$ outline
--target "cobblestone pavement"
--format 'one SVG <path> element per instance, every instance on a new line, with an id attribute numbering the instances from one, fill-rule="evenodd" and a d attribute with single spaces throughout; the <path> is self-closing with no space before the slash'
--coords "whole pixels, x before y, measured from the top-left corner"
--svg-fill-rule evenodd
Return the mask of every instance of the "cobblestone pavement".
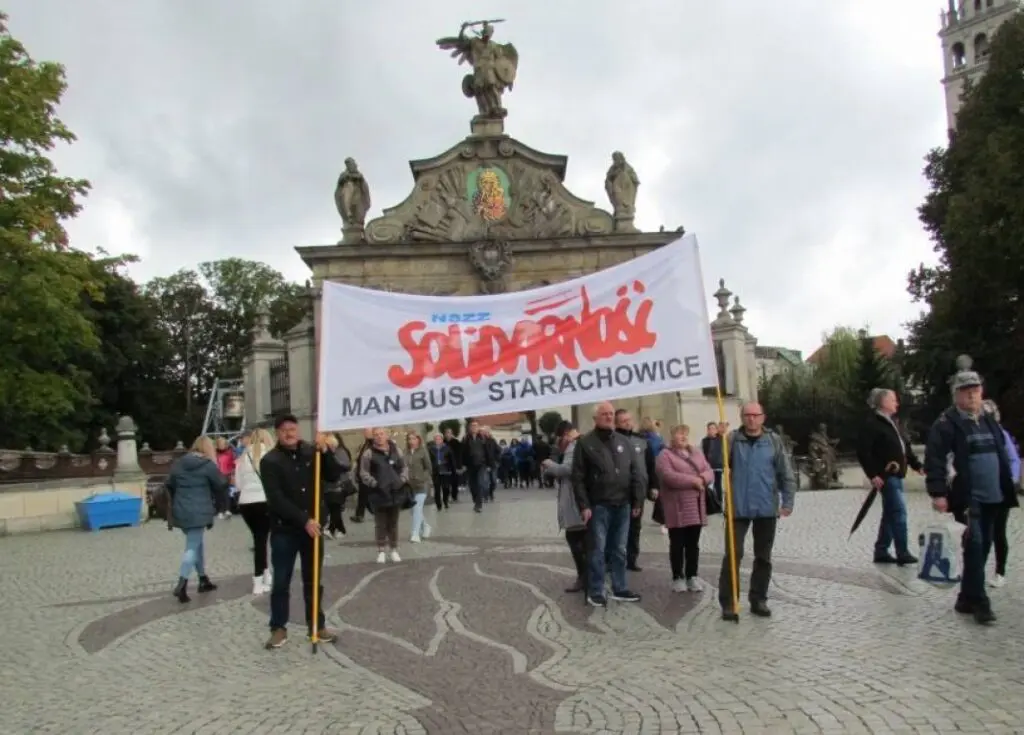
<path id="1" fill-rule="evenodd" d="M 562 590 L 573 577 L 567 552 L 555 531 L 553 493 L 536 491 L 504 492 L 478 516 L 464 503 L 441 515 L 428 511 L 436 535 L 425 543 L 402 548 L 405 562 L 382 566 L 373 563 L 372 523 L 350 527 L 349 539 L 328 543 L 325 608 L 341 639 L 314 658 L 294 625 L 292 641 L 280 651 L 265 652 L 266 599 L 250 597 L 249 537 L 240 519 L 220 523 L 208 536 L 208 565 L 221 589 L 184 607 L 169 597 L 182 540 L 158 524 L 94 534 L 70 532 L 0 539 L 0 598 L 4 630 L 0 644 L 0 733 L 11 733 L 410 733 L 885 733 L 1024 732 L 1024 623 L 1018 613 L 1024 598 L 1020 559 L 1011 558 L 1010 584 L 992 594 L 999 623 L 984 629 L 952 612 L 953 592 L 919 583 L 910 569 L 877 569 L 870 563 L 871 527 L 847 542 L 847 529 L 863 494 L 853 491 L 802 494 L 795 515 L 780 524 L 769 621 L 744 616 L 738 626 L 720 621 L 713 588 L 721 555 L 721 519 L 714 519 L 702 542 L 701 575 L 710 587 L 704 594 L 669 593 L 665 539 L 653 525 L 644 528 L 643 572 L 631 574 L 631 586 L 644 594 L 643 603 L 593 611 Z M 926 498 L 910 495 L 912 529 L 929 520 Z M 1024 535 L 1019 512 L 1011 519 L 1012 544 Z M 292 611 L 301 611 L 296 583 Z"/>

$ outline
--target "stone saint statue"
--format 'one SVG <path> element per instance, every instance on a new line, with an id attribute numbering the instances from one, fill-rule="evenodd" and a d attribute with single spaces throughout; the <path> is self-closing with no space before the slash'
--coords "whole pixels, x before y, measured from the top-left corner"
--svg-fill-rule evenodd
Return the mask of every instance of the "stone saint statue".
<path id="1" fill-rule="evenodd" d="M 346 158 L 345 163 L 345 168 L 339 177 L 335 191 L 335 202 L 345 229 L 361 229 L 365 222 L 366 215 L 371 205 L 369 187 L 365 178 L 359 170 L 356 161 L 352 158 Z"/>
<path id="2" fill-rule="evenodd" d="M 515 80 L 518 64 L 518 53 L 511 43 L 500 44 L 492 41 L 494 28 L 491 24 L 500 20 L 468 22 L 462 24 L 458 36 L 438 39 L 435 43 L 443 50 L 452 50 L 452 58 L 457 58 L 460 65 L 468 61 L 474 71 L 463 78 L 462 87 L 465 96 L 476 99 L 479 119 L 503 119 L 508 113 L 502 105 L 502 95 L 505 90 L 511 90 Z M 480 30 L 468 36 L 466 30 L 480 25 Z"/>
<path id="3" fill-rule="evenodd" d="M 830 438 L 827 433 L 827 428 L 825 424 L 820 424 L 817 430 L 809 435 L 808 453 L 811 464 L 812 484 L 815 489 L 829 489 L 838 486 L 838 456 L 836 448 L 839 440 Z"/>
<path id="4" fill-rule="evenodd" d="M 640 183 L 634 169 L 627 161 L 623 153 L 617 151 L 612 154 L 612 164 L 606 174 L 605 186 L 608 197 L 613 208 L 613 213 L 616 218 L 625 219 L 631 219 L 635 214 L 635 205 L 638 188 Z"/>

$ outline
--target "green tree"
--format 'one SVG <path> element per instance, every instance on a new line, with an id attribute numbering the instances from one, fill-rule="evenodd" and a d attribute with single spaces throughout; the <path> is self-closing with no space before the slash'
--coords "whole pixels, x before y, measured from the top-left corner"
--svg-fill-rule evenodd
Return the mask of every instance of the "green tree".
<path id="1" fill-rule="evenodd" d="M 1007 427 L 1020 433 L 1024 426 L 1024 328 L 1022 292 L 1024 281 L 1024 159 L 1024 14 L 1016 14 L 1005 22 L 991 40 L 986 74 L 967 93 L 957 120 L 957 128 L 946 147 L 930 151 L 924 172 L 932 187 L 918 213 L 933 242 L 938 258 L 934 266 L 921 266 L 908 277 L 911 296 L 929 309 L 909 327 L 907 366 L 916 385 L 927 393 L 929 405 L 936 409 L 949 403 L 948 378 L 955 371 L 954 359 L 958 353 L 969 353 L 986 379 L 986 392 L 1000 403 Z"/>
<path id="2" fill-rule="evenodd" d="M 200 422 L 214 379 L 240 377 L 245 357 L 252 344 L 253 332 L 261 312 L 268 311 L 271 317 L 271 332 L 280 336 L 293 327 L 309 312 L 308 289 L 301 285 L 287 282 L 281 274 L 266 264 L 235 258 L 201 263 L 197 270 L 183 269 L 167 277 L 155 278 L 145 285 L 145 293 L 158 304 L 161 323 L 173 348 L 172 365 L 173 378 L 185 400 L 185 412 L 192 422 Z"/>
<path id="3" fill-rule="evenodd" d="M 3 337 L 0 352 L 0 446 L 25 446 L 55 448 L 65 442 L 75 446 L 85 438 L 69 427 L 66 421 L 91 405 L 88 376 L 71 362 L 71 356 L 97 352 L 100 343 L 86 314 L 80 308 L 83 293 L 99 296 L 88 256 L 70 249 L 64 223 L 80 211 L 79 199 L 89 190 L 87 181 L 60 176 L 47 154 L 56 144 L 73 142 L 76 138 L 55 114 L 66 87 L 64 68 L 56 63 L 34 61 L 22 44 L 9 34 L 6 15 L 0 14 L 0 323 Z"/>
<path id="4" fill-rule="evenodd" d="M 101 343 L 99 353 L 87 352 L 75 359 L 77 365 L 88 372 L 90 390 L 96 405 L 77 421 L 91 445 L 101 428 L 114 426 L 118 415 L 129 415 L 136 419 L 142 439 L 159 448 L 170 448 L 176 441 L 190 439 L 201 427 L 188 421 L 183 397 L 171 371 L 173 352 L 170 342 L 157 317 L 158 307 L 123 271 L 125 265 L 135 261 L 134 257 L 101 257 L 93 260 L 91 264 L 95 280 L 100 284 L 102 299 L 86 298 L 83 307 L 93 324 Z"/>
<path id="5" fill-rule="evenodd" d="M 886 388 L 898 391 L 899 387 L 895 372 L 890 362 L 875 347 L 873 339 L 865 333 L 860 336 L 860 349 L 853 395 L 850 396 L 852 404 L 861 410 L 865 401 L 872 390 L 876 388 Z M 859 400 L 861 406 L 856 406 Z"/>
<path id="6" fill-rule="evenodd" d="M 563 420 L 562 415 L 556 411 L 548 411 L 541 415 L 537 422 L 540 429 L 545 435 L 549 437 L 553 436 L 558 426 Z"/>

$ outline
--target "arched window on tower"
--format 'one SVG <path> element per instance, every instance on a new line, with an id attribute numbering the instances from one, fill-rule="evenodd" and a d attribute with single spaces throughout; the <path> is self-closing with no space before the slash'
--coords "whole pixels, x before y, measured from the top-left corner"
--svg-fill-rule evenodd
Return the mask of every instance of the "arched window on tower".
<path id="1" fill-rule="evenodd" d="M 966 65 L 966 50 L 964 44 L 960 42 L 958 42 L 952 45 L 951 51 L 953 67 L 955 69 L 959 69 Z"/>
<path id="2" fill-rule="evenodd" d="M 976 12 L 980 12 L 982 8 L 982 0 L 974 0 L 974 9 Z"/>
<path id="3" fill-rule="evenodd" d="M 984 60 L 987 58 L 989 51 L 989 45 L 987 37 L 984 33 L 979 33 L 974 40 L 974 59 L 976 63 Z"/>

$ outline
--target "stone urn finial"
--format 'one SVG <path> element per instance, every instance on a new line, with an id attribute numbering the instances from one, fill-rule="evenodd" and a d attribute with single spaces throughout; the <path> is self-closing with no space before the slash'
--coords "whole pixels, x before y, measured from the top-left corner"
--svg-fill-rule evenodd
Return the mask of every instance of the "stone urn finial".
<path id="1" fill-rule="evenodd" d="M 733 293 L 726 288 L 724 279 L 719 279 L 719 289 L 713 295 L 717 302 L 719 307 L 719 311 L 715 320 L 723 320 L 727 321 L 731 319 L 729 311 L 729 300 Z"/>
<path id="2" fill-rule="evenodd" d="M 738 324 L 742 324 L 744 315 L 746 310 L 741 304 L 738 296 L 734 296 L 734 305 L 730 310 L 733 320 Z"/>
<path id="3" fill-rule="evenodd" d="M 106 427 L 103 427 L 98 437 L 97 441 L 99 445 L 99 451 L 106 452 L 111 452 L 110 445 L 112 440 L 107 431 Z"/>

